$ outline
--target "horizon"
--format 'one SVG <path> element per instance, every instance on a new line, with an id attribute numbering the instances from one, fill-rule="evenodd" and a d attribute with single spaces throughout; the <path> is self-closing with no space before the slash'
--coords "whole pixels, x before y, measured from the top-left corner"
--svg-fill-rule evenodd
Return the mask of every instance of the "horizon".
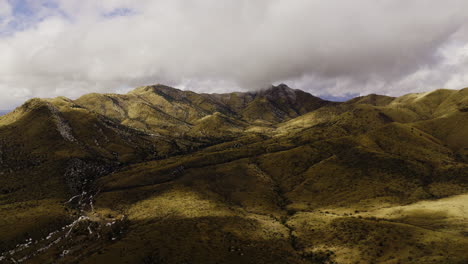
<path id="1" fill-rule="evenodd" d="M 272 84 L 269 88 L 263 88 L 265 89 L 269 89 L 272 87 L 276 87 L 280 85 L 286 85 L 289 89 L 300 90 L 308 93 L 323 100 L 334 102 L 345 102 L 359 97 L 363 97 L 371 95 L 387 96 L 396 98 L 410 94 L 421 94 L 433 92 L 439 90 L 452 90 L 457 91 L 462 90 L 468 88 L 468 87 L 457 89 L 439 88 L 432 90 L 423 91 L 415 93 L 406 93 L 399 96 L 394 96 L 383 94 L 372 93 L 364 94 L 358 94 L 346 96 L 320 95 L 316 95 L 309 92 L 305 90 L 293 87 L 283 83 L 275 85 Z M 36 97 L 30 98 L 13 107 L 9 109 L 0 109 L 0 117 L 12 111 L 21 106 L 26 102 L 32 99 L 51 99 L 55 98 L 64 97 L 72 100 L 76 100 L 82 96 L 86 95 L 91 93 L 87 93 L 79 96 L 75 98 L 71 98 L 64 96 L 60 95 L 53 97 Z M 191 91 L 200 94 L 203 92 L 197 92 L 190 90 L 186 89 L 186 90 L 171 86 L 163 84 L 158 83 L 158 84 L 138 86 L 120 93 L 99 93 L 102 94 L 113 94 L 124 95 L 136 89 L 141 87 L 152 86 L 156 86 L 160 85 L 170 87 L 168 88 L 178 89 L 182 91 Z M 208 94 L 223 94 L 238 93 L 257 92 L 255 91 L 243 91 L 231 91 L 224 93 L 205 93 Z"/>

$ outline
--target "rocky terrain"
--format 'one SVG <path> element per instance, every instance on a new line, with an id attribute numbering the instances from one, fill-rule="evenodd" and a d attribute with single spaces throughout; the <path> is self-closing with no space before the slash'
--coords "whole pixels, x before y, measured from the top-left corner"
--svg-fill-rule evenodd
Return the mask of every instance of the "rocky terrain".
<path id="1" fill-rule="evenodd" d="M 161 85 L 138 87 L 128 94 L 88 94 L 76 100 L 61 97 L 52 99 L 32 99 L 0 119 L 0 263 L 340 263 L 468 263 L 468 88 L 460 90 L 442 90 L 396 97 L 368 95 L 340 103 L 323 100 L 308 93 L 281 85 L 254 92 L 219 94 L 198 94 Z"/>

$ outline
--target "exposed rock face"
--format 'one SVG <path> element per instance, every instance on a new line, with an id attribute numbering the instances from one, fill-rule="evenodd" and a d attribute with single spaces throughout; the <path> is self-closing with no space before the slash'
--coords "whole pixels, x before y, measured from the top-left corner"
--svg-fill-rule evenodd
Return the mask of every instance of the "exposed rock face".
<path id="1" fill-rule="evenodd" d="M 64 119 L 59 112 L 57 108 L 52 105 L 53 104 L 48 103 L 47 105 L 50 111 L 51 112 L 58 131 L 63 138 L 71 142 L 75 142 L 76 140 L 73 135 L 72 129 L 68 123 Z"/>

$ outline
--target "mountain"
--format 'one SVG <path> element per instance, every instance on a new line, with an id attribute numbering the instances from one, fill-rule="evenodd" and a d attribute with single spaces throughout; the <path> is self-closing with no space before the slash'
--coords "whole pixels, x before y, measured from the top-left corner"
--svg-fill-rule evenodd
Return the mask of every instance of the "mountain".
<path id="1" fill-rule="evenodd" d="M 90 94 L 77 99 L 76 103 L 99 114 L 103 115 L 121 124 L 145 131 L 165 134 L 182 133 L 195 134 L 199 136 L 200 131 L 193 127 L 205 117 L 205 122 L 216 123 L 217 117 L 223 117 L 225 121 L 232 120 L 228 123 L 237 123 L 237 127 L 244 127 L 250 124 L 272 124 L 291 119 L 330 103 L 299 90 L 294 90 L 284 85 L 274 86 L 268 89 L 257 92 L 221 94 L 199 94 L 189 91 L 184 91 L 161 85 L 140 87 L 125 95 L 99 94 Z"/>
<path id="2" fill-rule="evenodd" d="M 361 96 L 342 103 L 326 101 L 300 90 L 292 89 L 283 84 L 259 91 L 222 94 L 199 94 L 162 85 L 140 87 L 126 94 L 88 94 L 74 101 L 63 97 L 51 99 L 32 99 L 0 119 L 0 263 L 359 263 L 464 263 L 468 262 L 467 210 L 464 205 L 468 202 L 468 90 L 444 90 L 394 97 L 375 95 Z"/>

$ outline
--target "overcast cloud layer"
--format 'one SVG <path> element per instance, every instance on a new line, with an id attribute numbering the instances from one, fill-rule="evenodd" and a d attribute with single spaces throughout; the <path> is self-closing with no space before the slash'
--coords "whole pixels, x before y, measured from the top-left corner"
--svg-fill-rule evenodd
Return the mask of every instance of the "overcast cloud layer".
<path id="1" fill-rule="evenodd" d="M 0 109 L 8 109 L 32 97 L 50 97 L 62 95 L 74 98 L 87 92 L 122 92 L 139 85 L 162 83 L 196 91 L 211 92 L 260 89 L 274 83 L 285 82 L 292 87 L 308 91 L 316 95 L 342 97 L 372 93 L 395 95 L 411 92 L 425 91 L 443 87 L 459 89 L 468 85 L 468 0 L 363 0 L 347 1 L 329 0 L 325 1 L 309 0 L 137 0 L 0 0 Z"/>

